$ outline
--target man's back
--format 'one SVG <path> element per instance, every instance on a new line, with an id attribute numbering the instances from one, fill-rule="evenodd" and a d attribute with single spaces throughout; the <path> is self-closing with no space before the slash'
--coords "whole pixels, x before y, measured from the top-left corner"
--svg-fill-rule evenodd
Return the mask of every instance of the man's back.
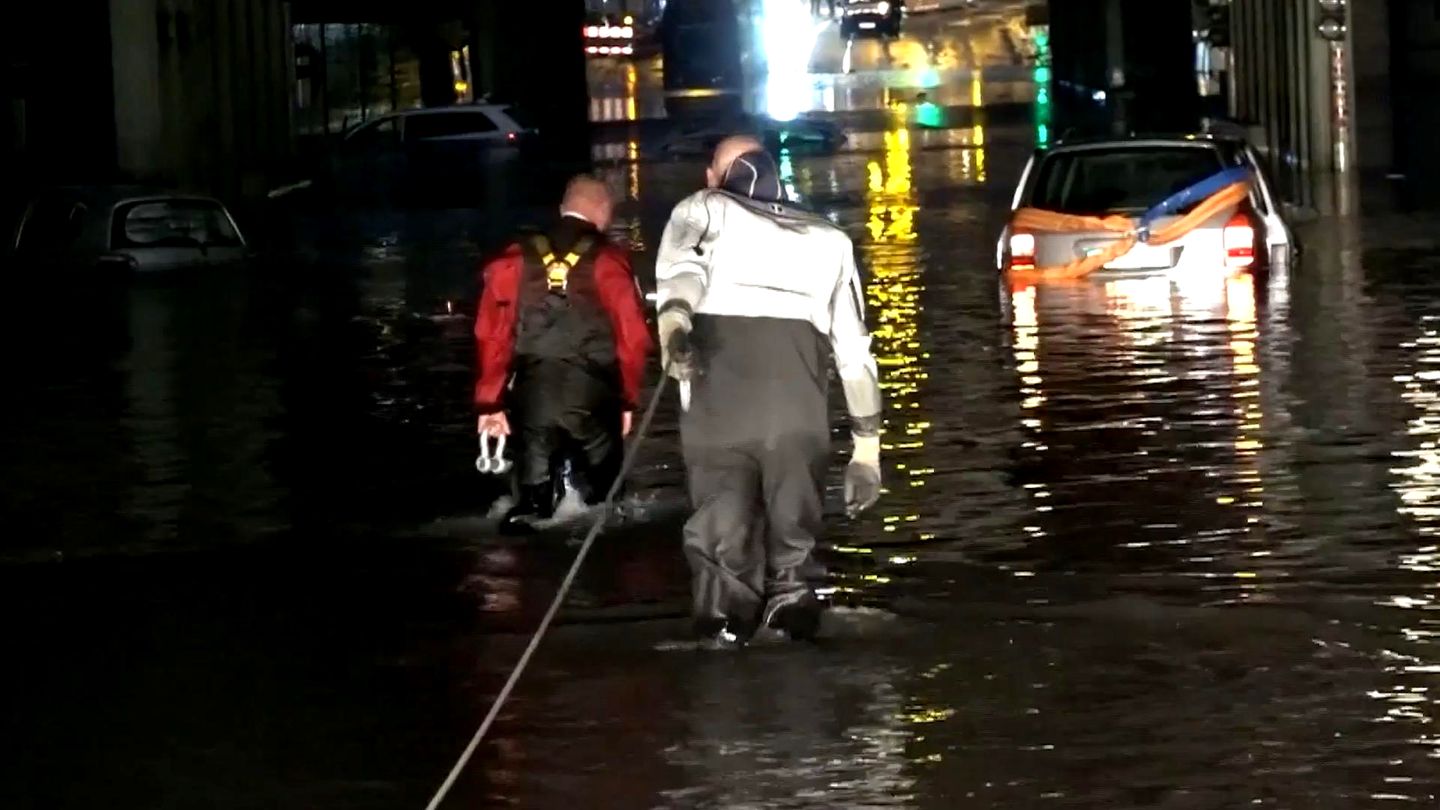
<path id="1" fill-rule="evenodd" d="M 778 204 L 743 201 L 726 193 L 706 190 L 691 196 L 677 207 L 692 224 L 690 233 L 674 235 L 681 244 L 662 246 L 661 265 L 673 256 L 697 248 L 709 254 L 703 258 L 709 271 L 704 298 L 694 310 L 697 314 L 751 318 L 781 318 L 808 322 L 822 337 L 831 333 L 834 296 L 853 267 L 853 247 L 844 232 L 819 217 Z"/>
<path id="2" fill-rule="evenodd" d="M 714 424 L 701 432 L 710 443 L 736 442 L 740 434 L 776 436 L 828 426 L 828 356 L 833 352 L 839 374 L 862 412 L 878 411 L 878 394 L 870 392 L 876 379 L 863 312 L 863 297 L 850 239 L 841 230 L 817 216 L 779 204 L 742 199 L 723 191 L 702 191 L 679 203 L 660 246 L 657 274 L 665 306 L 683 304 L 693 310 L 696 363 L 701 375 L 693 382 L 692 420 Z M 718 410 L 744 408 L 754 421 L 747 425 L 727 417 Z"/>

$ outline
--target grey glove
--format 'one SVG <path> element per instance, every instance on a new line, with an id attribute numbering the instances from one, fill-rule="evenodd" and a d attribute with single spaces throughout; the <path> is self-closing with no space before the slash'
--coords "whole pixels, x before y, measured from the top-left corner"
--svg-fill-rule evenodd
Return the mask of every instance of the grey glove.
<path id="1" fill-rule="evenodd" d="M 844 496 L 847 515 L 852 518 L 869 509 L 877 502 L 881 494 L 882 482 L 881 470 L 879 462 L 879 436 L 866 437 L 856 436 L 854 439 L 855 447 L 844 475 Z"/>
<path id="2" fill-rule="evenodd" d="M 666 306 L 658 316 L 658 328 L 662 353 L 662 364 L 671 377 L 679 381 L 687 381 L 695 377 L 695 364 L 693 346 L 690 338 L 691 326 L 690 314 L 686 306 Z"/>

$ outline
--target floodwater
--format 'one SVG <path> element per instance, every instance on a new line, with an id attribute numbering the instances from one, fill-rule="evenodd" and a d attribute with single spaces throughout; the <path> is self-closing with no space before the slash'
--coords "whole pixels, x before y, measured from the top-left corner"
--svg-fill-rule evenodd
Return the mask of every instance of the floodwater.
<path id="1" fill-rule="evenodd" d="M 1440 255 L 1427 229 L 1388 219 L 1323 219 L 1301 227 L 1308 253 L 1294 272 L 1172 282 L 1142 278 L 1010 289 L 993 272 L 994 241 L 1029 132 L 969 130 L 962 148 L 927 146 L 902 117 L 838 156 L 793 156 L 785 166 L 796 194 L 849 231 L 860 249 L 887 398 L 886 498 L 856 522 L 835 515 L 824 551 L 836 603 L 822 643 L 707 654 L 684 647 L 685 572 L 678 551 L 683 494 L 671 399 L 641 455 L 628 523 L 604 534 L 563 617 L 446 807 L 763 808 L 1336 808 L 1434 806 L 1440 789 L 1440 645 Z M 14 303 L 3 348 L 9 385 L 0 426 L 0 603 L 5 654 L 0 805 L 7 808 L 422 808 L 487 710 L 574 552 L 573 537 L 499 540 L 483 517 L 494 489 L 473 472 L 466 275 L 487 234 L 421 245 L 434 211 L 334 262 L 271 259 L 258 271 Z M 699 164 L 620 160 L 603 171 L 627 199 L 617 229 L 647 266 L 669 205 L 698 184 Z"/>

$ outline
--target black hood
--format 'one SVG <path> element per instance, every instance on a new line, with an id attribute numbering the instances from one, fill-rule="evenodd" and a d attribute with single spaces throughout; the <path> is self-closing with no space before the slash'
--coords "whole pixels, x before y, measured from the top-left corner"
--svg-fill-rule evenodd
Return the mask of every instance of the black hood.
<path id="1" fill-rule="evenodd" d="M 771 155 L 761 149 L 744 153 L 735 158 L 727 170 L 721 182 L 721 188 L 739 195 L 762 202 L 785 202 L 785 195 L 778 168 Z"/>

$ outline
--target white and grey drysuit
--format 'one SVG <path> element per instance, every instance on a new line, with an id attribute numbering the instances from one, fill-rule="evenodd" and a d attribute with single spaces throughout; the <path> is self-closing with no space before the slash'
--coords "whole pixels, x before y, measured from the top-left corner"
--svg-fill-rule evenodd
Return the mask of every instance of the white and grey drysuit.
<path id="1" fill-rule="evenodd" d="M 813 591 L 802 575 L 822 527 L 824 485 L 830 446 L 828 403 L 829 358 L 832 354 L 843 387 L 857 448 L 850 470 L 860 464 L 874 482 L 868 505 L 879 495 L 880 385 L 865 320 L 863 291 L 850 238 L 827 220 L 783 203 L 761 201 L 721 189 L 706 189 L 678 203 L 663 233 L 657 264 L 661 343 L 670 369 L 670 335 L 680 329 L 689 337 L 689 404 L 681 419 L 682 444 L 694 514 L 685 525 L 685 550 L 691 570 L 694 617 L 702 633 L 726 624 L 742 637 L 798 601 L 814 602 Z"/>

